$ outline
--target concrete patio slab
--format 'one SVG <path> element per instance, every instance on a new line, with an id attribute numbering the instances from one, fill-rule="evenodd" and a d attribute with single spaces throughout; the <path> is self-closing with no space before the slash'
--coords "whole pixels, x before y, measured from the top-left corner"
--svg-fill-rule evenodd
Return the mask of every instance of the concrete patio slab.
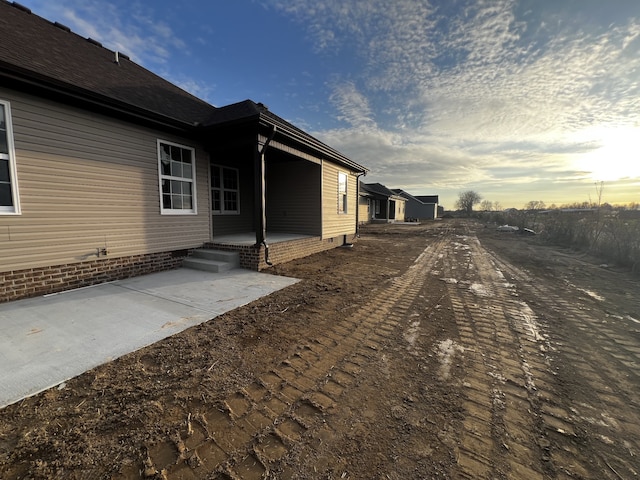
<path id="1" fill-rule="evenodd" d="M 0 408 L 57 385 L 90 369 L 210 319 L 297 282 L 295 279 L 238 269 L 223 273 L 215 273 L 186 269 L 177 269 L 98 285 L 47 296 L 0 304 Z"/>

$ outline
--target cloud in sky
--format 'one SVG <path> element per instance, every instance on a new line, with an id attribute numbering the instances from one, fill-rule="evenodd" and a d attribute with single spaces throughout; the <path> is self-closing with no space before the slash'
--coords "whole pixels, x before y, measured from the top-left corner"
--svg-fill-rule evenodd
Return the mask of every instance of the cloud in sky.
<path id="1" fill-rule="evenodd" d="M 637 140 L 640 135 L 640 4 L 617 21 L 596 19 L 580 11 L 563 11 L 548 2 L 529 2 L 532 10 L 525 10 L 521 2 L 502 0 L 458 2 L 435 2 L 408 0 L 355 2 L 325 1 L 322 8 L 315 8 L 313 0 L 276 0 L 267 3 L 307 26 L 317 51 L 347 49 L 358 54 L 366 67 L 346 83 L 333 83 L 337 118 L 345 123 L 342 128 L 316 132 L 319 136 L 372 169 L 371 177 L 388 185 L 418 190 L 420 194 L 447 190 L 451 201 L 456 191 L 469 187 L 500 197 L 503 202 L 524 204 L 527 199 L 516 199 L 511 186 L 535 185 L 549 194 L 549 184 L 559 183 L 574 195 L 599 178 L 613 182 L 626 172 L 640 177 L 638 170 L 625 167 L 640 162 Z M 615 162 L 619 171 L 605 175 L 607 162 Z M 392 112 L 384 122 L 374 114 L 380 111 Z M 563 201 L 565 192 L 558 189 L 552 201 Z M 589 13 L 595 2 L 586 2 L 579 10 Z M 422 170 L 424 178 L 415 177 Z"/>
<path id="2" fill-rule="evenodd" d="M 520 207 L 530 200 L 544 200 L 547 204 L 580 201 L 588 197 L 596 180 L 606 180 L 605 200 L 611 202 L 640 201 L 640 5 L 636 0 L 561 2 L 549 0 L 243 0 L 231 5 L 176 4 L 162 0 L 153 3 L 87 0 L 22 0 L 42 16 L 68 24 L 74 31 L 129 54 L 132 58 L 189 91 L 216 104 L 226 103 L 227 92 L 236 89 L 232 101 L 247 98 L 276 104 L 276 112 L 372 170 L 365 179 L 418 194 L 439 194 L 445 206 L 452 207 L 459 191 L 473 189 L 503 205 Z"/>

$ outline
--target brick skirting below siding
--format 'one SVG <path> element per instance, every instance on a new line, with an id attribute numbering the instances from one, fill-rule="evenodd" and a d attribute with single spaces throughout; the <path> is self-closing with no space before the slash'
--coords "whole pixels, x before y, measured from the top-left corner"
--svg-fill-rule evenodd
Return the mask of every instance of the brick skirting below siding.
<path id="1" fill-rule="evenodd" d="M 181 250 L 113 258 L 106 257 L 90 261 L 61 265 L 4 272 L 0 272 L 0 303 L 30 297 L 38 296 L 102 283 L 180 267 L 184 258 L 189 254 L 189 250 Z"/>
<path id="2" fill-rule="evenodd" d="M 305 257 L 310 255 L 341 246 L 345 244 L 345 235 L 332 238 L 322 239 L 319 237 L 311 237 L 269 244 L 267 238 L 267 243 L 269 246 L 269 260 L 274 265 L 285 263 L 292 260 Z M 268 268 L 269 265 L 265 262 L 265 248 L 262 244 L 259 248 L 254 245 L 237 245 L 210 243 L 206 243 L 203 247 L 219 250 L 240 252 L 240 267 L 248 269 L 258 271 Z M 346 235 L 346 242 L 353 242 L 355 239 L 355 235 Z"/>
<path id="3" fill-rule="evenodd" d="M 4 272 L 0 272 L 0 303 L 73 289 L 180 267 L 184 258 L 190 254 L 189 250 L 172 251 L 114 258 L 105 257 L 100 259 L 75 263 Z M 326 239 L 312 237 L 269 244 L 269 259 L 273 266 L 334 248 L 355 240 L 355 235 L 340 236 Z M 212 249 L 240 252 L 240 267 L 257 271 L 268 268 L 265 258 L 265 248 L 263 244 L 258 248 L 253 245 L 233 245 L 208 243 L 203 246 Z"/>

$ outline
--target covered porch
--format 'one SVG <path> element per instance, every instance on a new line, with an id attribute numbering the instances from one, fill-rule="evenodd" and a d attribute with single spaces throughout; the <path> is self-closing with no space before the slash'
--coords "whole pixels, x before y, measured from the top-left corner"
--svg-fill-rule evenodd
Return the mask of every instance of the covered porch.
<path id="1" fill-rule="evenodd" d="M 367 198 L 369 205 L 370 216 L 369 221 L 376 223 L 390 223 L 398 221 L 404 221 L 405 217 L 405 199 L 379 183 L 368 184 L 362 183 L 361 188 L 363 197 Z"/>
<path id="2" fill-rule="evenodd" d="M 365 173 L 365 169 L 272 113 L 264 105 L 246 101 L 218 109 L 216 120 L 207 126 L 203 140 L 210 157 L 211 239 L 204 247 L 218 250 L 239 252 L 242 268 L 258 270 L 351 242 L 355 231 L 357 206 L 353 204 L 354 211 L 340 211 L 338 200 L 340 174 L 348 179 Z M 355 198 L 356 188 L 348 192 Z"/>

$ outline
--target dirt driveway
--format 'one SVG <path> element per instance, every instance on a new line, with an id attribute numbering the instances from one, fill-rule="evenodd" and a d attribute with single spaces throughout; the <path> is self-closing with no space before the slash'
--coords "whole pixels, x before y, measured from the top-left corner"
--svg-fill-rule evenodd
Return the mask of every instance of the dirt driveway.
<path id="1" fill-rule="evenodd" d="M 0 410 L 0 479 L 64 479 L 395 479 L 461 478 L 478 479 L 627 479 L 640 477 L 640 283 L 624 272 L 600 266 L 598 261 L 568 251 L 537 245 L 536 239 L 504 234 L 468 221 L 452 220 L 417 226 L 395 225 L 367 226 L 353 249 L 340 248 L 273 268 L 273 273 L 302 278 L 302 282 L 87 373 L 55 389 Z"/>

